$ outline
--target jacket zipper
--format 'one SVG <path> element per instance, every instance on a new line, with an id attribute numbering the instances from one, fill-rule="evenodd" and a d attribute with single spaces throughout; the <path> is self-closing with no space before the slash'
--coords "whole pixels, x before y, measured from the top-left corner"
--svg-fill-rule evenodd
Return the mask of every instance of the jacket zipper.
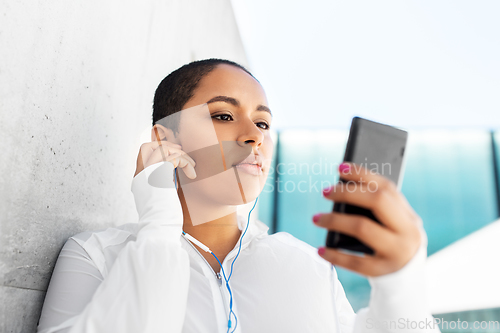
<path id="1" fill-rule="evenodd" d="M 216 273 L 208 262 L 199 251 L 195 248 L 191 242 L 183 237 L 181 237 L 187 241 L 206 263 L 210 268 L 216 277 L 218 281 L 219 287 L 219 289 L 223 303 L 224 307 L 224 312 L 228 318 L 229 314 L 229 309 L 227 310 L 225 309 L 229 307 L 227 306 L 225 298 L 223 294 L 222 285 L 222 281 L 220 273 Z"/>
<path id="2" fill-rule="evenodd" d="M 223 302 L 224 306 L 224 312 L 226 313 L 226 317 L 229 318 L 230 313 L 229 312 L 229 308 L 227 304 L 223 293 L 222 284 L 222 279 L 220 273 L 216 273 L 208 262 L 194 246 L 189 240 L 183 237 L 181 238 L 185 239 L 191 246 L 200 256 L 206 263 L 210 268 L 216 277 L 219 283 L 219 288 Z"/>
<path id="3" fill-rule="evenodd" d="M 218 281 L 219 285 L 223 284 L 222 283 L 222 280 L 220 274 L 215 272 L 212 267 L 199 251 L 191 244 L 191 242 L 183 237 L 181 238 L 185 239 L 191 246 L 200 256 L 207 264 L 210 268 L 211 270 L 214 274 Z"/>

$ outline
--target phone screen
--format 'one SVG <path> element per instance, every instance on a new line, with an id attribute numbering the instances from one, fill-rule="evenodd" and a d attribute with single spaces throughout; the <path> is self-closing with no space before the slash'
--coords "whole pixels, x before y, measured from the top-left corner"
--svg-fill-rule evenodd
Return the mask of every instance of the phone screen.
<path id="1" fill-rule="evenodd" d="M 397 128 L 358 117 L 354 117 L 352 121 L 343 161 L 346 162 L 351 162 L 378 173 L 392 180 L 400 190 L 404 172 L 405 150 L 408 134 L 406 131 Z M 329 231 L 327 235 L 326 246 L 333 248 L 339 248 L 350 251 L 370 254 L 374 254 L 373 250 L 355 238 L 338 232 Z M 334 202 L 333 211 L 341 213 L 363 215 L 368 217 L 378 223 L 380 223 L 370 210 L 360 207 L 338 202 Z M 340 177 L 339 182 L 345 181 Z"/>

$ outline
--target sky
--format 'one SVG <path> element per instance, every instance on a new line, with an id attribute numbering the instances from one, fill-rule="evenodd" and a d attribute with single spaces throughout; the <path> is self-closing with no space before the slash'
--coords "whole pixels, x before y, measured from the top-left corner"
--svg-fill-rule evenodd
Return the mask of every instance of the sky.
<path id="1" fill-rule="evenodd" d="M 306 129 L 329 128 L 348 129 L 353 115 L 403 128 L 447 128 L 500 129 L 500 1 L 492 0 L 473 1 L 453 0 L 357 1 L 321 0 L 301 1 L 231 0 L 249 62 L 250 69 L 264 86 L 273 115 L 273 129 L 278 130 L 296 128 Z"/>

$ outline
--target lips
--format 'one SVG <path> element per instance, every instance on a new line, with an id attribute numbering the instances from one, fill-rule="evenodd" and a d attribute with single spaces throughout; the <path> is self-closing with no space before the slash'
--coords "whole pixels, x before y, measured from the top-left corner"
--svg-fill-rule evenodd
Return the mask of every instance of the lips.
<path id="1" fill-rule="evenodd" d="M 259 176 L 263 174 L 262 165 L 262 159 L 260 155 L 250 154 L 242 161 L 234 165 L 238 170 L 255 176 Z"/>
<path id="2" fill-rule="evenodd" d="M 262 169 L 262 158 L 259 156 L 261 155 L 250 154 L 242 161 L 234 165 L 236 166 L 246 164 L 251 165 L 255 165 Z"/>
<path id="3" fill-rule="evenodd" d="M 235 166 L 235 168 L 239 171 L 256 176 L 259 176 L 263 174 L 262 168 L 257 164 L 240 163 Z"/>

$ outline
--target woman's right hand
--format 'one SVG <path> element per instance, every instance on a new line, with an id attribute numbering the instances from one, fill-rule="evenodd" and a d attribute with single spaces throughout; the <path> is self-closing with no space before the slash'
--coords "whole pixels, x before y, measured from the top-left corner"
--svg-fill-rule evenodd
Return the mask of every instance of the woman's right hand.
<path id="1" fill-rule="evenodd" d="M 142 144 L 139 151 L 136 169 L 134 177 L 147 167 L 156 163 L 163 161 L 168 161 L 172 163 L 175 168 L 179 167 L 183 169 L 187 177 L 191 179 L 196 178 L 196 173 L 194 168 L 196 164 L 194 160 L 189 155 L 183 151 L 181 146 L 177 144 L 163 140 L 159 141 L 155 141 Z"/>

